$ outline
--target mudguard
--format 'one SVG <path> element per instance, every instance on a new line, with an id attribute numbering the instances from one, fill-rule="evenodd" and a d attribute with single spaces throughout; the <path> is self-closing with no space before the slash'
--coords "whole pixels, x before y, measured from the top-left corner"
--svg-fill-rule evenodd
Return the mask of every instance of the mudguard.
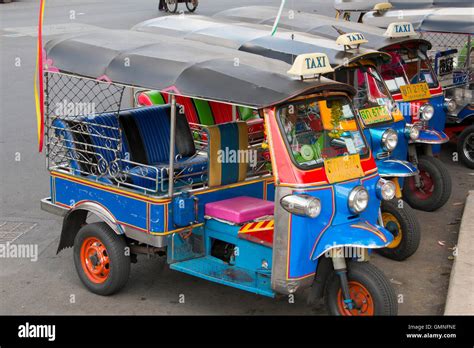
<path id="1" fill-rule="evenodd" d="M 375 160 L 378 168 L 379 174 L 382 177 L 408 177 L 416 175 L 418 173 L 418 169 L 414 165 L 409 162 L 396 159 L 386 159 L 382 160 Z"/>
<path id="2" fill-rule="evenodd" d="M 360 219 L 353 222 L 349 222 L 344 224 L 334 225 L 327 229 L 319 240 L 311 257 L 313 261 L 317 259 L 324 253 L 336 247 L 359 247 L 372 249 L 385 247 L 393 241 L 393 235 L 387 230 L 385 228 L 375 224 L 372 224 L 365 220 Z"/>
<path id="3" fill-rule="evenodd" d="M 411 140 L 410 143 L 434 144 L 443 144 L 449 141 L 449 138 L 447 134 L 441 131 L 437 131 L 432 129 L 421 129 L 420 132 L 418 139 L 414 140 Z"/>

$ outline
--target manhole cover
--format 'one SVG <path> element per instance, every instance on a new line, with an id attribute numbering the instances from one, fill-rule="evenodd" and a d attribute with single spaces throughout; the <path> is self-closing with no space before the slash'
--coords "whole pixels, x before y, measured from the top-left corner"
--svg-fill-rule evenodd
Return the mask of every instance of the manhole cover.
<path id="1" fill-rule="evenodd" d="M 37 223 L 25 222 L 1 221 L 0 222 L 0 243 L 13 242 L 22 235 L 37 226 Z"/>

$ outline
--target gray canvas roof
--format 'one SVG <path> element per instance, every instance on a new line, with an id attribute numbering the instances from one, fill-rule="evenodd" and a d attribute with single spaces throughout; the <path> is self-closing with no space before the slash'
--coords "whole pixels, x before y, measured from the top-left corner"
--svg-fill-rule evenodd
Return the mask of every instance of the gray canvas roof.
<path id="1" fill-rule="evenodd" d="M 284 61 L 291 64 L 297 55 L 307 53 L 325 53 L 333 67 L 339 67 L 361 57 L 374 59 L 389 60 L 391 56 L 377 51 L 364 48 L 353 49 L 345 52 L 343 47 L 336 44 L 334 40 L 294 31 L 279 30 L 274 37 L 270 35 L 270 28 L 264 25 L 241 23 L 233 23 L 209 17 L 192 15 L 184 21 L 177 16 L 169 16 L 156 18 L 137 24 L 132 30 L 161 34 L 221 46 L 229 47 L 243 51 L 257 54 L 262 56 Z"/>
<path id="2" fill-rule="evenodd" d="M 445 8 L 419 9 L 403 10 L 403 21 L 411 22 L 417 31 L 429 31 L 466 34 L 474 34 L 474 10 L 473 1 L 470 8 Z M 389 10 L 382 15 L 369 12 L 363 16 L 363 23 L 382 28 L 386 28 L 390 23 L 399 21 L 399 10 Z"/>
<path id="3" fill-rule="evenodd" d="M 384 36 L 385 30 L 364 24 L 335 19 L 327 16 L 297 11 L 291 12 L 287 11 L 283 11 L 279 23 L 279 28 L 298 31 L 335 40 L 340 34 L 338 30 L 346 33 L 353 32 L 358 32 L 363 34 L 369 42 L 363 45 L 363 47 L 379 50 L 391 45 L 398 43 L 413 41 L 421 41 L 430 47 L 432 46 L 429 42 L 421 39 L 407 38 L 400 38 L 394 39 Z M 276 16 L 278 12 L 278 8 L 269 6 L 250 6 L 231 9 L 217 13 L 212 17 L 226 20 L 230 20 L 258 24 L 273 25 Z"/>
<path id="4" fill-rule="evenodd" d="M 349 86 L 323 78 L 302 81 L 291 77 L 286 73 L 291 66 L 283 62 L 225 48 L 176 38 L 172 40 L 167 36 L 124 30 L 103 30 L 73 35 L 47 42 L 45 47 L 48 58 L 52 59 L 52 65 L 62 72 L 94 78 L 105 75 L 114 82 L 126 85 L 161 90 L 173 87 L 179 95 L 219 101 L 256 108 L 274 105 L 306 92 L 326 90 L 341 90 L 353 94 L 354 90 Z M 127 60 L 131 64 L 123 64 Z"/>
<path id="5" fill-rule="evenodd" d="M 334 0 L 334 8 L 338 10 L 353 11 L 371 11 L 377 3 L 386 2 L 391 3 L 394 9 L 417 9 L 439 7 L 471 7 L 473 3 L 472 0 L 383 0 L 385 1 L 377 0 Z"/>

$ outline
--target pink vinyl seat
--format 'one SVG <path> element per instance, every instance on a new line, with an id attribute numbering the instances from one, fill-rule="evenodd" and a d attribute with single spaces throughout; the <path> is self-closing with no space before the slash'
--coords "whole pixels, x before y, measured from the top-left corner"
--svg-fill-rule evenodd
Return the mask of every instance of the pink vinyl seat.
<path id="1" fill-rule="evenodd" d="M 227 221 L 238 224 L 241 224 L 268 215 L 273 215 L 274 211 L 274 203 L 272 202 L 256 198 L 244 196 L 237 197 L 220 201 L 205 204 L 205 215 L 210 217 Z"/>

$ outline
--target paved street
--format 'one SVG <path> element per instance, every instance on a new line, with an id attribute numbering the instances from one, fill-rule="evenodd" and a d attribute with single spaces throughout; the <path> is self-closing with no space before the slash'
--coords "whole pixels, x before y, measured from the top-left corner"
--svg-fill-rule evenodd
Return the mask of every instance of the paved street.
<path id="1" fill-rule="evenodd" d="M 35 26 L 37 21 L 38 1 L 17 1 L 10 4 L 0 4 L 0 173 L 0 234 L 15 239 L 15 243 L 38 245 L 39 256 L 37 261 L 12 258 L 0 258 L 0 314 L 325 314 L 323 304 L 309 308 L 303 297 L 297 297 L 294 304 L 285 299 L 272 300 L 169 270 L 164 259 L 147 259 L 141 256 L 138 263 L 133 265 L 131 277 L 126 287 L 117 295 L 106 298 L 91 294 L 82 285 L 74 268 L 71 249 L 56 255 L 62 220 L 39 210 L 39 199 L 48 196 L 49 184 L 44 155 L 37 152 L 36 123 L 34 110 L 33 81 L 36 43 Z M 474 189 L 474 172 L 451 160 L 455 147 L 448 145 L 443 150 L 441 158 L 447 164 L 453 178 L 453 193 L 447 204 L 435 213 L 417 212 L 423 234 L 420 248 L 414 256 L 402 263 L 392 261 L 375 256 L 374 261 L 392 281 L 400 299 L 399 314 L 443 314 L 451 264 L 452 247 L 456 244 L 460 220 L 467 190 Z M 141 21 L 161 15 L 157 10 L 158 0 L 79 0 L 47 0 L 45 19 L 45 40 L 63 32 L 80 32 L 99 26 L 111 28 L 128 28 Z M 269 4 L 278 5 L 280 1 L 262 0 L 258 1 L 201 0 L 196 14 L 207 15 L 232 7 L 256 4 Z M 287 0 L 287 6 L 333 16 L 332 1 Z"/>

